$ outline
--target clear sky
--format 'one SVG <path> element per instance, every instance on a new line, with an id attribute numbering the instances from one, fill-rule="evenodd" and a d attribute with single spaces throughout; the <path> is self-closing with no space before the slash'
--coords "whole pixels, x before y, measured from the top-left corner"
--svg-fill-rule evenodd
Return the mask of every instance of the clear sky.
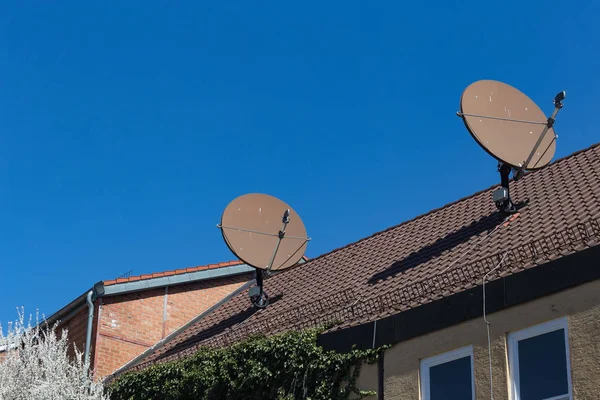
<path id="1" fill-rule="evenodd" d="M 558 158 L 600 141 L 597 124 L 600 79 L 600 2 L 589 0 L 573 2 L 561 1 L 310 2 L 261 1 L 219 2 L 47 2 L 3 1 L 0 10 L 0 322 L 15 319 L 17 306 L 51 315 L 100 280 L 112 279 L 130 270 L 137 274 L 233 260 L 215 225 L 228 201 L 247 192 L 265 192 L 282 198 L 300 213 L 312 238 L 306 255 L 317 256 L 497 183 L 496 162 L 475 144 L 456 113 L 463 88 L 478 79 L 497 79 L 518 87 L 550 114 L 555 93 L 567 89 L 566 104 L 557 121 Z"/>

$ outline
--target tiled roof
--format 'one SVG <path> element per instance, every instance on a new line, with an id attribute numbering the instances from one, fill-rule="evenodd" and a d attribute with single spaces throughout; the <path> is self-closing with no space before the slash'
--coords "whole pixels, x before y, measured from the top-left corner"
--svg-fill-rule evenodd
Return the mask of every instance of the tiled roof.
<path id="1" fill-rule="evenodd" d="M 265 289 L 273 301 L 265 310 L 252 309 L 246 292 L 240 294 L 149 355 L 144 362 L 135 368 L 143 368 L 152 363 L 190 355 L 201 345 L 218 345 L 237 340 L 252 332 L 271 333 L 310 326 L 334 319 L 342 322 L 335 329 L 356 325 L 409 309 L 478 285 L 485 274 L 503 262 L 491 279 L 509 275 L 597 244 L 600 240 L 600 145 L 596 145 L 554 162 L 544 169 L 526 174 L 521 180 L 511 183 L 511 197 L 515 203 L 522 203 L 518 213 L 508 218 L 498 212 L 490 195 L 497 185 L 328 253 L 265 280 Z"/>

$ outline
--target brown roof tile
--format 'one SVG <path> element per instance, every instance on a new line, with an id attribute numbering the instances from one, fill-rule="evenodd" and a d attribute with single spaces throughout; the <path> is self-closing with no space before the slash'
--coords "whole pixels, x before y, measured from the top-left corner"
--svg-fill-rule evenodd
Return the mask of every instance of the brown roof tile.
<path id="1" fill-rule="evenodd" d="M 265 289 L 273 301 L 265 310 L 251 308 L 247 293 L 240 294 L 148 356 L 140 368 L 152 363 L 190 355 L 201 345 L 230 343 L 254 332 L 271 333 L 315 325 L 333 319 L 342 320 L 338 329 L 403 311 L 480 284 L 482 276 L 492 270 L 504 256 L 504 263 L 491 278 L 496 279 L 597 244 L 600 240 L 600 146 L 594 146 L 554 162 L 542 170 L 530 173 L 517 182 L 511 182 L 511 196 L 516 203 L 528 201 L 517 214 L 507 218 L 498 213 L 491 199 L 492 187 L 313 259 L 308 262 L 265 280 Z"/>

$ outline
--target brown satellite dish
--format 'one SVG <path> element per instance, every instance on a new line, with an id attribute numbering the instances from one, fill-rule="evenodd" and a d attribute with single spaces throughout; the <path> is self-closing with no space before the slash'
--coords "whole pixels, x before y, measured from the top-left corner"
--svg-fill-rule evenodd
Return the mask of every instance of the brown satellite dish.
<path id="1" fill-rule="evenodd" d="M 466 87 L 461 97 L 460 110 L 457 115 L 461 117 L 467 129 L 481 147 L 499 161 L 502 184 L 502 190 L 494 192 L 493 196 L 497 206 L 504 211 L 511 212 L 516 211 L 510 199 L 508 189 L 509 175 L 512 169 L 515 180 L 523 176 L 525 170 L 535 170 L 545 167 L 552 159 L 555 153 L 557 136 L 553 127 L 557 113 L 563 106 L 562 102 L 567 95 L 564 91 L 557 94 L 554 100 L 555 110 L 548 119 L 543 112 L 531 99 L 514 87 L 495 80 L 479 80 Z"/>
<path id="2" fill-rule="evenodd" d="M 547 165 L 553 157 L 556 149 L 556 137 L 553 127 L 546 129 L 537 150 L 527 165 L 525 163 L 538 140 L 547 123 L 547 118 L 541 109 L 527 96 L 515 88 L 504 83 L 491 80 L 482 80 L 469 85 L 463 93 L 461 99 L 461 111 L 467 129 L 479 144 L 489 153 L 500 161 L 513 167 L 533 170 L 541 168 Z"/>
<path id="3" fill-rule="evenodd" d="M 239 259 L 257 270 L 257 278 L 258 292 L 251 292 L 252 303 L 259 306 L 266 306 L 262 285 L 263 273 L 269 274 L 273 271 L 281 271 L 298 264 L 305 252 L 308 240 L 306 229 L 300 217 L 288 204 L 270 195 L 254 193 L 240 196 L 232 201 L 224 211 L 219 225 L 225 242 L 229 248 Z"/>

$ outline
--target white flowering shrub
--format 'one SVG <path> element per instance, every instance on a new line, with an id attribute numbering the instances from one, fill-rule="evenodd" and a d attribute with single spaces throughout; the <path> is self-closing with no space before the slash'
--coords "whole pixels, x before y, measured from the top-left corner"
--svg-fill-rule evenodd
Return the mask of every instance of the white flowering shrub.
<path id="1" fill-rule="evenodd" d="M 75 347 L 75 357 L 68 357 L 69 344 L 67 338 L 68 333 L 65 329 L 58 334 L 56 325 L 50 326 L 36 318 L 36 324 L 32 327 L 31 316 L 26 326 L 24 322 L 24 314 L 21 309 L 18 320 L 9 324 L 6 334 L 0 329 L 0 364 L 0 400 L 30 400 L 34 399 L 45 400 L 103 400 L 108 399 L 104 393 L 103 383 L 92 381 L 91 373 L 87 372 L 82 353 Z"/>

